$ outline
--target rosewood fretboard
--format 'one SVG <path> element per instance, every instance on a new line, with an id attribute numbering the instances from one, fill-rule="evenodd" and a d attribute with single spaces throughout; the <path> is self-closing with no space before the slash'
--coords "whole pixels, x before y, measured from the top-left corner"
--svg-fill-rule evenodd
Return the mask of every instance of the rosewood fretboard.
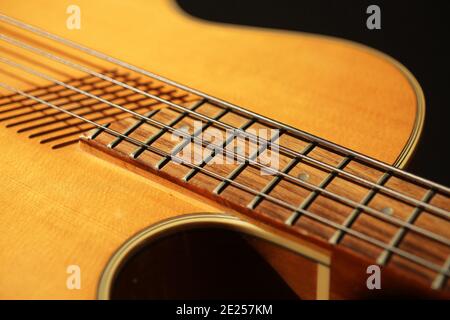
<path id="1" fill-rule="evenodd" d="M 212 160 L 218 155 L 202 146 L 203 161 L 193 166 L 188 163 L 181 163 L 177 157 L 189 147 L 194 150 L 194 141 L 185 137 L 175 141 L 167 128 L 131 117 L 110 124 L 108 128 L 145 145 L 137 145 L 102 129 L 96 129 L 84 135 L 81 141 L 85 149 L 101 151 L 122 163 L 131 163 L 134 167 L 155 173 L 224 204 L 233 209 L 302 237 L 350 250 L 368 262 L 398 269 L 436 289 L 448 288 L 447 282 L 450 260 L 450 249 L 448 241 L 450 234 L 448 189 L 437 188 L 414 178 L 361 159 L 352 154 L 333 150 L 320 143 L 281 129 L 278 134 L 267 139 L 279 144 L 279 174 L 261 175 L 261 167 L 255 164 L 258 155 L 272 151 L 272 144 L 260 147 L 250 141 L 245 141 L 245 147 L 236 147 L 238 136 L 233 136 L 220 143 L 223 148 L 230 146 L 231 153 L 240 153 L 247 161 L 236 161 L 232 164 L 217 164 Z M 192 138 L 209 137 L 212 130 L 226 130 L 214 122 L 204 122 L 200 129 L 194 127 L 194 121 L 200 117 L 168 107 L 162 107 L 148 112 L 146 116 L 159 123 L 185 132 Z M 203 100 L 198 100 L 186 106 L 195 112 L 230 126 L 247 131 L 261 128 L 274 129 L 274 127 L 256 118 L 247 117 L 239 113 Z M 293 150 L 299 154 L 294 156 L 280 149 Z"/>
<path id="2" fill-rule="evenodd" d="M 80 134 L 82 148 L 98 155 L 105 155 L 131 170 L 159 175 L 248 216 L 325 247 L 348 252 L 362 265 L 377 263 L 399 275 L 435 289 L 449 292 L 450 246 L 450 190 L 392 167 L 231 104 L 174 82 L 1 14 L 0 20 L 9 25 L 1 39 L 8 44 L 7 58 L 0 57 L 4 72 L 27 83 L 30 76 L 48 81 L 48 85 L 24 91 L 10 83 L 0 83 L 0 87 L 13 93 L 0 97 L 0 121 L 10 128 L 57 149 L 76 143 Z M 235 129 L 237 134 L 229 136 L 218 145 L 228 150 L 228 158 L 236 160 L 225 164 L 214 163 L 218 152 L 194 141 L 211 135 L 214 131 L 223 132 L 228 128 Z M 271 142 L 261 146 L 248 139 L 239 147 L 238 139 L 255 129 L 279 130 L 263 139 Z M 269 170 L 262 175 L 260 157 L 271 153 L 279 150 L 277 171 Z M 180 162 L 178 158 L 188 147 L 196 151 L 190 157 L 203 156 L 200 162 L 191 161 Z M 37 38 L 18 37 L 15 28 L 32 33 Z M 173 139 L 173 130 L 184 134 L 178 139 Z M 43 39 L 58 43 L 57 47 L 43 43 Z M 203 120 L 200 128 L 194 125 L 195 120 Z"/>

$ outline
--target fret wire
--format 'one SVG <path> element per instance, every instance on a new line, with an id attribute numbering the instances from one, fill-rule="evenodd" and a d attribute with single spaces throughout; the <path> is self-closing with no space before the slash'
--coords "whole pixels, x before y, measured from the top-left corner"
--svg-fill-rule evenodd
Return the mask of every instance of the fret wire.
<path id="1" fill-rule="evenodd" d="M 167 127 L 163 127 L 165 128 L 161 128 L 161 130 L 154 134 L 150 137 L 144 142 L 144 145 L 148 146 L 155 142 L 158 139 L 165 133 L 168 131 Z M 177 117 L 175 118 L 170 122 L 169 121 L 168 127 L 172 127 L 178 123 L 188 115 L 187 111 L 182 113 L 179 113 Z M 132 152 L 130 154 L 131 157 L 135 159 L 139 157 L 146 149 L 142 146 L 136 149 Z M 194 104 L 191 108 L 194 110 L 200 107 L 205 102 L 201 102 L 204 100 L 199 100 L 198 102 Z"/>
<path id="2" fill-rule="evenodd" d="M 55 140 L 59 139 L 63 137 L 67 137 L 72 136 L 77 134 L 81 134 L 85 132 L 94 128 L 96 127 L 92 127 L 90 128 L 84 128 L 80 130 L 74 131 L 71 132 L 63 135 L 59 135 L 56 139 L 51 138 L 43 140 L 40 142 L 43 143 L 48 142 L 48 140 Z M 52 146 L 52 149 L 56 149 L 72 144 L 77 143 L 79 140 L 78 136 L 77 138 L 72 140 L 63 142 Z M 145 105 L 138 108 L 148 108 L 158 103 L 153 102 L 153 103 Z M 102 120 L 106 118 L 104 117 L 94 120 Z M 115 118 L 116 115 L 111 116 Z"/>
<path id="3" fill-rule="evenodd" d="M 354 236 L 382 248 L 386 248 L 403 257 L 427 268 L 439 272 L 441 269 L 433 263 L 415 255 L 395 247 L 389 248 L 389 246 L 385 243 L 365 234 L 345 227 L 328 219 L 302 209 L 301 208 L 302 214 L 336 229 L 341 229 Z M 102 125 L 88 119 L 79 116 L 75 113 L 61 109 L 54 105 L 43 100 L 23 92 L 4 83 L 0 83 L 0 87 L 19 94 L 26 96 L 31 99 L 39 101 L 65 113 L 70 114 L 77 118 L 93 125 L 114 136 L 123 136 L 125 141 L 126 140 L 138 146 L 143 146 L 148 150 L 160 155 L 164 156 L 169 154 L 157 148 L 145 145 L 138 140 L 124 136 L 121 133 L 111 129 L 106 125 Z M 262 194 L 265 198 L 269 199 L 273 202 L 292 210 L 298 210 L 295 207 L 281 200 L 266 194 Z M 232 184 L 243 190 L 254 194 L 258 194 L 258 191 L 232 180 L 228 180 Z M 205 168 L 198 168 L 204 173 L 214 178 L 221 180 L 228 179 Z M 179 161 L 184 165 L 193 168 L 199 166 L 186 162 L 182 159 L 175 156 L 171 156 Z M 445 275 L 448 276 L 450 272 L 444 271 Z"/>
<path id="4" fill-rule="evenodd" d="M 208 95 L 200 91 L 178 83 L 174 81 L 150 72 L 90 48 L 84 46 L 31 25 L 20 21 L 0 13 L 0 20 L 7 23 L 67 46 L 116 65 L 168 84 L 195 95 L 206 99 L 212 103 L 215 103 L 225 108 L 230 108 L 245 115 L 265 121 L 278 128 L 281 127 L 290 132 L 300 137 L 311 140 L 335 150 L 351 155 L 357 159 L 365 161 L 377 166 L 387 171 L 392 171 L 400 176 L 411 180 L 417 183 L 423 184 L 439 190 L 447 195 L 450 195 L 450 189 L 438 184 L 416 176 L 384 163 L 346 148 L 317 137 L 290 126 L 286 125 L 274 120 L 267 118 L 238 106 L 227 102 L 218 98 Z"/>
<path id="5" fill-rule="evenodd" d="M 303 157 L 321 167 L 335 171 L 342 175 L 350 178 L 365 186 L 379 188 L 381 192 L 392 195 L 416 206 L 424 206 L 429 212 L 450 218 L 450 214 L 443 210 L 432 205 L 421 203 L 417 200 L 413 198 L 386 187 L 377 185 L 371 182 L 347 172 L 340 170 L 307 156 L 304 156 L 288 148 L 281 146 L 279 149 L 290 153 L 297 156 Z M 1 35 L 1 39 L 15 45 L 26 49 L 69 66 L 107 80 L 154 99 L 160 102 L 178 109 L 186 111 L 189 110 L 184 107 L 138 89 L 127 85 L 121 82 L 91 70 L 85 67 L 63 59 L 59 57 L 11 38 Z M 389 168 L 400 175 L 407 176 L 411 179 L 421 181 L 440 189 L 445 193 L 450 194 L 450 189 L 444 187 L 421 178 L 409 174 L 365 156 L 305 133 L 293 128 L 255 114 L 255 116 L 269 123 L 276 123 L 276 126 L 285 128 L 298 134 L 302 134 L 312 140 L 316 141 L 335 150 L 342 149 L 350 155 L 359 159 L 374 163 L 380 166 L 385 166 Z M 128 69 L 133 70 L 132 66 L 113 58 L 71 42 L 67 40 L 56 36 L 44 31 L 15 20 L 4 15 L 0 14 L 0 20 L 6 21 L 12 24 L 19 25 L 26 29 L 67 45 L 78 49 L 92 55 L 101 55 L 101 58 L 119 65 L 125 64 Z M 195 94 L 197 91 L 175 83 L 169 80 L 149 73 L 140 69 L 135 68 L 137 72 L 146 75 L 184 90 Z M 249 111 L 241 108 L 237 106 L 228 104 L 216 98 L 211 97 L 199 92 L 198 96 L 205 97 L 211 103 L 215 101 L 222 105 L 227 106 L 241 112 L 245 111 L 247 115 L 254 115 Z M 193 111 L 192 115 L 208 121 L 212 121 L 218 125 L 230 129 L 235 129 L 221 122 Z M 257 137 L 244 131 L 238 132 L 238 134 L 243 134 L 257 142 Z"/>
<path id="6" fill-rule="evenodd" d="M 106 109 L 106 111 L 110 108 L 104 108 L 100 109 L 97 109 L 97 112 L 90 112 L 88 113 L 101 113 L 103 114 L 95 118 L 89 120 L 94 121 L 98 121 L 110 118 L 117 120 L 116 116 L 118 116 L 124 113 L 120 110 L 116 112 L 108 114 L 103 113 Z M 76 127 L 80 126 L 80 122 L 68 125 L 62 126 L 45 131 L 42 131 L 38 133 L 30 135 L 29 137 L 32 138 L 65 129 L 69 127 Z M 130 108 L 130 110 L 137 111 L 141 109 L 147 109 L 153 107 L 159 103 L 152 101 L 144 105 L 139 105 L 139 104 L 134 107 Z M 93 128 L 84 128 L 84 129 L 73 131 L 64 135 L 63 136 L 70 136 L 76 134 L 80 134 Z M 59 139 L 62 137 L 61 135 L 59 136 L 42 140 L 41 143 L 44 143 Z M 132 101 L 125 102 L 124 105 L 132 104 L 136 104 L 136 102 L 142 102 L 138 100 L 146 100 L 146 97 L 141 99 Z M 58 145 L 51 147 L 54 148 L 58 146 Z M 78 141 L 76 139 L 73 143 Z M 119 99 L 119 97 L 115 99 Z M 98 111 L 102 111 L 102 112 L 98 112 Z"/>
<path id="7" fill-rule="evenodd" d="M 450 254 L 443 266 L 442 270 L 443 272 L 438 273 L 432 284 L 432 289 L 438 290 L 443 288 L 446 280 L 448 277 L 448 273 L 447 275 L 444 273 L 450 269 Z"/>
<path id="8" fill-rule="evenodd" d="M 183 139 L 180 143 L 174 147 L 170 154 L 173 155 L 177 154 L 183 150 L 183 148 L 187 146 L 193 139 L 197 137 L 201 134 L 208 128 L 212 125 L 212 122 L 208 122 L 204 124 L 203 124 L 201 128 L 200 128 L 187 138 L 185 136 Z M 156 165 L 157 170 L 161 170 L 166 164 L 170 162 L 171 158 L 169 157 L 165 157 L 159 161 Z M 215 119 L 219 119 L 228 113 L 229 109 L 221 109 L 221 111 L 213 118 Z M 201 103 L 202 104 L 206 102 L 203 98 L 202 98 Z"/>
<path id="9" fill-rule="evenodd" d="M 64 138 L 77 134 L 81 134 L 96 127 L 85 127 L 87 128 L 80 129 L 56 136 L 41 140 L 40 143 L 42 144 L 55 141 Z M 33 134 L 28 137 L 32 138 L 55 132 L 66 129 L 70 127 L 74 127 L 78 128 L 85 123 L 81 122 L 83 123 L 78 123 L 67 126 L 64 126 L 45 131 L 38 134 Z M 107 115 L 102 115 L 96 118 L 90 119 L 92 121 L 99 121 L 107 119 L 112 117 L 115 121 L 118 115 L 123 114 L 120 111 L 113 114 Z M 137 106 L 131 109 L 135 110 L 152 107 L 158 103 L 153 102 L 146 105 L 141 106 Z M 63 147 L 66 143 L 62 143 L 57 145 L 52 146 L 53 149 L 57 148 L 62 145 Z M 73 139 L 72 143 L 76 143 L 79 139 L 78 138 L 74 140 Z"/>
<path id="10" fill-rule="evenodd" d="M 65 138 L 72 136 L 75 134 L 80 134 L 86 131 L 84 130 L 75 130 L 77 131 L 73 131 L 62 134 L 44 139 L 39 142 L 42 144 L 48 143 L 52 142 Z"/>
<path id="11" fill-rule="evenodd" d="M 364 186 L 373 188 L 378 189 L 379 192 L 395 197 L 399 200 L 413 205 L 422 207 L 431 213 L 441 216 L 448 219 L 450 218 L 450 214 L 444 210 L 431 205 L 426 204 L 420 201 L 405 195 L 386 187 L 371 182 L 347 172 L 338 168 L 335 168 L 327 164 L 306 156 L 302 158 L 309 158 L 305 161 L 308 161 L 314 163 L 321 167 L 325 167 L 338 174 L 344 176 L 348 177 L 354 180 Z"/>
<path id="12" fill-rule="evenodd" d="M 228 179 L 233 180 L 248 166 L 248 162 L 246 160 L 245 162 L 238 165 L 227 177 Z M 250 160 L 254 161 L 258 156 L 268 148 L 268 144 L 266 143 L 261 146 L 251 155 L 250 154 L 249 160 Z M 224 190 L 228 185 L 227 181 L 223 181 L 214 189 L 213 193 L 218 194 L 219 194 L 224 191 Z M 276 132 L 271 138 L 270 141 L 271 143 L 279 139 L 283 132 L 277 131 Z"/>
<path id="13" fill-rule="evenodd" d="M 96 127 L 92 127 L 88 127 L 81 129 L 80 129 L 56 136 L 41 140 L 40 142 L 41 144 L 51 142 L 77 134 L 79 135 Z M 109 118 L 113 118 L 114 120 L 118 120 L 115 117 L 121 114 L 120 112 L 119 112 L 112 115 L 104 116 L 100 116 L 96 118 L 89 120 L 95 121 L 99 121 L 104 120 Z M 71 144 L 75 143 L 79 141 L 79 140 L 78 136 L 77 138 L 71 141 L 64 142 L 56 145 L 52 146 L 52 149 L 58 148 L 67 144 Z M 143 106 L 136 107 L 135 109 L 138 109 L 147 108 L 152 106 L 157 103 L 153 103 Z M 51 130 L 55 132 L 56 132 L 64 129 L 68 127 L 60 127 L 55 130 Z M 73 127 L 79 128 L 83 123 L 79 123 L 72 126 Z M 29 137 L 32 138 L 32 136 Z"/>
<path id="14" fill-rule="evenodd" d="M 401 227 L 396 233 L 389 243 L 389 247 L 398 247 L 400 243 L 405 236 L 407 231 L 405 228 Z M 385 265 L 391 257 L 390 251 L 384 250 L 377 259 L 377 263 L 380 265 Z M 416 207 L 407 219 L 407 223 L 414 224 L 423 210 Z M 428 202 L 432 199 L 435 194 L 435 190 L 431 189 L 424 195 L 423 200 L 424 202 Z"/>
<path id="15" fill-rule="evenodd" d="M 260 193 L 267 194 L 271 192 L 282 179 L 280 176 L 275 176 L 261 191 Z M 290 162 L 282 169 L 282 172 L 286 173 L 286 174 L 300 162 L 300 158 L 292 158 Z M 259 194 L 258 195 L 254 197 L 252 201 L 247 205 L 247 208 L 254 210 L 263 199 Z M 301 150 L 302 154 L 307 154 L 312 150 L 313 150 L 316 145 L 315 143 L 309 143 L 302 151 Z"/>
<path id="16" fill-rule="evenodd" d="M 298 209 L 302 209 L 306 210 L 314 200 L 318 197 L 320 193 L 316 190 L 315 190 L 310 193 L 310 194 L 300 205 Z M 296 209 L 291 215 L 284 223 L 290 226 L 294 225 L 296 222 L 300 217 L 300 213 Z M 334 173 L 330 173 L 319 185 L 319 187 L 323 189 L 327 187 L 330 182 L 338 175 Z M 346 165 L 351 161 L 351 157 L 345 157 L 337 167 L 341 169 L 345 168 Z"/>
<path id="17" fill-rule="evenodd" d="M 429 237 L 450 246 L 450 241 L 432 232 L 412 225 L 407 225 L 401 220 L 390 217 L 379 211 L 366 206 L 364 206 L 350 199 L 338 195 L 325 189 L 316 186 L 289 175 L 283 173 L 277 170 L 274 170 L 257 162 L 251 160 L 238 154 L 234 155 L 239 158 L 244 158 L 244 161 L 252 162 L 252 165 L 258 166 L 270 172 L 274 172 L 274 174 L 281 175 L 290 181 L 294 181 L 298 184 L 311 190 L 316 190 L 328 197 L 337 200 L 342 203 L 355 207 L 359 207 L 368 213 L 376 216 L 384 220 L 388 220 L 393 223 L 402 225 L 418 233 L 425 234 Z M 0 62 L 4 63 L 48 80 L 58 83 L 102 102 L 140 118 L 145 119 L 149 122 L 159 127 L 165 127 L 168 131 L 175 132 L 180 135 L 190 138 L 190 135 L 180 130 L 175 129 L 160 122 L 154 120 L 127 108 L 111 102 L 74 87 L 66 84 L 49 76 L 4 58 L 0 57 Z M 210 145 L 220 148 L 220 146 L 211 143 Z M 336 171 L 341 170 L 331 166 Z M 239 134 L 239 131 L 234 128 L 235 132 Z M 193 138 L 194 142 L 198 140 L 198 138 Z M 446 216 L 450 215 L 448 213 L 444 212 Z M 303 158 L 307 157 L 300 154 Z M 201 139 L 200 143 L 204 143 Z M 193 110 L 185 109 L 191 111 Z"/>
<path id="18" fill-rule="evenodd" d="M 136 130 L 143 124 L 146 122 L 142 119 L 138 119 L 136 122 L 131 125 L 124 131 L 123 135 L 128 136 Z M 108 148 L 113 149 L 123 141 L 123 137 L 117 137 L 107 145 Z M 146 117 L 151 117 L 158 113 L 161 109 L 156 109 L 150 111 L 146 113 L 145 114 Z"/>
<path id="19" fill-rule="evenodd" d="M 257 118 L 277 127 L 282 127 L 286 130 L 300 137 L 311 140 L 335 150 L 354 156 L 357 159 L 365 161 L 377 166 L 387 171 L 392 171 L 400 176 L 411 180 L 417 183 L 423 184 L 439 190 L 447 195 L 450 195 L 450 189 L 438 184 L 411 174 L 372 158 L 368 157 L 346 148 L 317 137 L 290 126 L 286 125 L 274 120 L 265 117 L 215 97 L 206 94 L 200 91 L 178 83 L 135 66 L 90 48 L 84 46 L 36 27 L 20 21 L 0 13 L 0 21 L 2 21 L 44 37 L 103 60 L 165 83 L 185 91 L 206 99 L 212 103 L 215 103 L 222 107 L 229 108 L 248 116 Z"/>
<path id="20" fill-rule="evenodd" d="M 80 123 L 76 123 L 68 125 L 65 125 L 55 128 L 29 135 L 29 138 L 33 138 L 41 136 L 52 133 L 72 127 L 78 127 L 84 123 L 82 122 Z M 63 135 L 59 135 L 55 137 L 51 137 L 40 141 L 40 143 L 46 143 L 60 139 L 61 137 L 68 136 L 78 133 L 80 134 L 90 129 L 89 128 L 85 130 L 77 130 Z M 95 121 L 99 121 L 104 120 L 110 118 L 117 120 L 116 116 L 118 116 L 124 113 L 120 111 L 117 111 L 108 115 L 103 114 L 95 118 L 88 120 Z M 142 106 L 136 106 L 130 110 L 138 110 L 151 107 L 157 104 L 156 102 L 152 102 Z M 133 102 L 129 102 L 123 105 L 131 104 Z"/>
<path id="21" fill-rule="evenodd" d="M 103 132 L 105 127 L 109 127 L 111 123 L 108 123 L 103 126 L 101 126 L 94 130 L 91 135 L 87 137 L 90 140 L 94 140 Z"/>
<path id="22" fill-rule="evenodd" d="M 350 228 L 356 219 L 357 219 L 361 212 L 364 212 L 359 208 L 355 208 L 346 219 L 343 224 L 344 225 Z M 333 244 L 337 244 L 341 241 L 343 236 L 344 236 L 344 233 L 337 229 L 333 236 L 329 239 L 329 243 Z M 366 196 L 361 202 L 361 204 L 366 205 L 368 205 L 375 195 L 377 194 L 378 190 L 374 189 L 370 189 Z M 385 184 L 390 177 L 391 177 L 391 173 L 384 173 L 379 179 L 377 182 L 379 184 Z"/>
<path id="23" fill-rule="evenodd" d="M 215 157 L 216 153 L 216 149 L 214 148 L 210 153 L 199 165 L 200 168 L 203 168 L 210 161 Z M 229 152 L 225 150 L 226 148 L 234 139 L 236 137 L 233 130 L 233 134 L 232 134 L 222 143 L 221 150 L 227 152 Z M 182 180 L 186 182 L 187 182 L 191 179 L 196 175 L 198 171 L 196 168 L 192 168 L 183 178 Z M 239 127 L 239 129 L 245 130 L 255 123 L 255 119 L 249 119 L 248 121 Z"/>

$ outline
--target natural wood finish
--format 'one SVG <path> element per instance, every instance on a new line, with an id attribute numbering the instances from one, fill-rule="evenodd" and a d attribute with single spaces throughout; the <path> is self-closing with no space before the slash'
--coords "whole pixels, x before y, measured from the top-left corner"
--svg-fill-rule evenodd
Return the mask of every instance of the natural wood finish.
<path id="1" fill-rule="evenodd" d="M 148 2 L 143 0 L 133 2 L 77 1 L 83 13 L 81 30 L 68 30 L 65 24 L 67 3 L 57 1 L 18 1 L 1 3 L 2 12 L 60 35 L 120 58 L 154 72 L 235 103 L 242 105 L 254 111 L 387 162 L 393 164 L 407 141 L 414 125 L 418 98 L 408 78 L 393 63 L 377 53 L 355 44 L 335 39 L 288 32 L 237 27 L 196 21 L 180 12 L 172 1 L 161 0 Z M 391 143 L 387 145 L 383 142 L 391 139 Z M 23 87 L 23 81 L 15 81 Z M 33 83 L 39 82 L 32 77 Z"/>
<path id="2" fill-rule="evenodd" d="M 177 11 L 173 3 L 168 1 L 113 2 L 77 0 L 82 10 L 82 30 L 72 31 L 65 28 L 66 3 L 58 1 L 17 1 L 1 3 L 1 12 L 48 30 L 227 100 L 386 162 L 394 163 L 403 150 L 416 124 L 418 101 L 422 100 L 420 89 L 415 88 L 410 77 L 385 56 L 358 45 L 334 39 L 252 28 L 242 28 L 195 21 Z M 81 152 L 75 145 L 54 150 L 47 144 L 41 144 L 28 136 L 36 131 L 17 134 L 18 127 L 0 129 L 0 164 L 2 171 L 0 202 L 3 212 L 0 216 L 0 298 L 94 298 L 99 277 L 110 256 L 127 238 L 151 224 L 170 217 L 191 212 L 221 212 L 230 210 L 154 175 L 150 180 Z M 20 75 L 2 66 L 0 80 L 25 90 L 46 85 L 45 81 Z M 82 290 L 67 290 L 66 285 L 66 267 L 77 263 L 82 269 Z M 46 62 L 46 70 L 51 69 L 51 74 L 66 80 L 82 75 L 66 68 L 56 69 L 56 64 Z M 2 55 L 17 57 L 34 64 L 43 62 L 2 43 Z M 58 53 L 80 59 L 72 50 Z M 105 67 L 97 61 L 89 60 L 93 67 Z M 5 30 L 2 24 L 0 32 L 17 32 L 17 30 Z M 6 125 L 16 120 L 4 120 Z"/>
<path id="3" fill-rule="evenodd" d="M 117 138 L 107 132 L 101 132 L 92 139 L 88 138 L 97 130 L 85 133 L 80 141 L 83 148 L 89 152 L 97 149 L 96 155 L 113 161 L 123 167 L 146 176 L 151 172 L 197 192 L 222 204 L 256 219 L 262 220 L 310 241 L 315 240 L 328 249 L 328 242 L 338 230 L 303 215 L 290 227 L 284 223 L 294 211 L 266 199 L 262 200 L 255 210 L 249 210 L 248 205 L 256 195 L 230 184 L 219 194 L 212 193 L 222 181 L 199 172 L 186 182 L 181 180 L 191 169 L 187 166 L 172 161 L 158 170 L 157 165 L 163 157 L 151 151 L 145 151 L 136 160 L 129 156 L 138 147 L 127 141 L 122 141 L 113 148 L 107 147 Z M 399 243 L 395 246 L 443 267 L 450 254 L 450 248 L 409 230 Z M 396 233 L 401 232 L 402 227 L 365 212 L 359 212 L 353 223 L 346 226 L 389 245 Z M 350 205 L 344 205 L 331 198 L 320 195 L 306 209 L 319 216 L 342 225 L 354 210 Z M 384 249 L 368 243 L 345 232 L 339 246 L 359 257 L 359 264 L 364 265 L 375 264 Z M 283 200 L 297 209 L 313 192 L 283 178 L 268 195 Z M 434 272 L 392 253 L 392 263 L 387 263 L 387 271 L 395 268 L 429 287 L 438 274 Z M 385 208 L 394 208 L 391 216 L 407 222 L 415 207 L 378 192 L 367 205 L 378 210 Z M 338 176 L 331 180 L 326 189 L 336 194 L 360 203 L 371 190 Z M 261 175 L 260 170 L 251 166 L 246 166 L 240 174 L 232 180 L 259 192 L 274 178 L 270 175 Z M 424 210 L 419 217 L 421 221 L 420 227 L 440 234 L 447 238 L 450 238 L 450 222 L 446 219 L 434 216 Z M 303 161 L 287 173 L 295 177 L 306 172 L 309 176 L 308 182 L 318 185 L 330 176 L 330 171 L 317 169 Z M 422 199 L 425 190 L 415 185 L 392 176 L 385 184 L 394 190 L 409 195 L 418 200 Z M 358 176 L 363 176 L 372 181 L 377 181 L 381 175 L 380 171 L 356 161 L 351 161 L 346 169 Z M 150 145 L 158 150 L 169 153 L 180 143 L 181 139 L 174 140 L 171 133 L 166 133 Z M 324 162 L 338 164 L 344 157 L 318 147 L 309 152 L 308 156 Z M 202 159 L 209 151 L 198 144 L 191 143 L 174 155 L 181 157 L 184 152 L 192 151 L 188 158 L 189 163 L 196 164 L 195 159 Z M 129 137 L 144 142 L 160 130 L 155 126 L 143 124 L 130 133 Z M 239 162 L 231 164 L 217 163 L 206 164 L 205 169 L 225 177 L 239 166 Z M 138 120 L 130 118 L 112 123 L 108 128 L 121 134 L 134 125 Z M 176 112 L 166 109 L 162 109 L 152 118 L 167 123 L 177 116 Z M 191 135 L 194 131 L 193 118 L 187 116 L 174 127 L 185 129 Z M 221 109 L 205 103 L 195 111 L 213 117 Z M 231 123 L 233 117 L 234 127 L 245 121 L 236 116 L 229 116 L 224 122 Z M 209 141 L 208 137 L 211 127 L 196 137 Z M 252 142 L 245 141 L 245 155 L 249 157 Z M 285 157 L 280 156 L 280 168 L 285 167 L 290 161 Z M 290 142 L 283 141 L 284 146 L 292 148 L 296 139 L 291 137 Z M 262 126 L 257 123 L 247 129 Z M 450 201 L 447 197 L 444 202 L 447 206 Z"/>

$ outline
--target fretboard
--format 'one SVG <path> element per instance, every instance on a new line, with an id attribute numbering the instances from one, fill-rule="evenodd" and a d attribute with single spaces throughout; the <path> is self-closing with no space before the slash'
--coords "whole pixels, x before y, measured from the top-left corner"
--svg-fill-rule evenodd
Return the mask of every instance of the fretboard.
<path id="1" fill-rule="evenodd" d="M 1 23 L 8 25 L 2 38 L 13 53 L 20 49 L 23 54 L 0 57 L 0 63 L 12 77 L 26 80 L 31 76 L 50 83 L 44 87 L 21 91 L 16 82 L 0 83 L 0 88 L 13 93 L 0 97 L 1 121 L 32 138 L 39 138 L 41 143 L 52 143 L 52 148 L 62 148 L 78 141 L 79 134 L 96 127 L 81 139 L 84 148 L 112 159 L 139 173 L 154 173 L 252 218 L 326 247 L 341 248 L 361 257 L 364 261 L 398 269 L 436 289 L 449 288 L 450 246 L 450 190 L 446 188 L 278 122 L 151 73 L 114 58 L 0 14 Z M 39 41 L 15 36 L 15 32 L 6 32 L 9 27 L 33 33 Z M 28 54 L 41 58 L 37 65 L 25 58 Z M 276 165 L 265 163 L 275 152 L 278 156 Z M 253 134 L 266 128 L 267 135 L 260 140 Z M 208 138 L 218 134 L 225 138 L 219 141 Z M 74 79 L 62 78 L 61 73 L 73 75 Z M 225 164 L 214 161 L 225 155 Z M 43 39 L 54 44 L 42 43 Z"/>
<path id="2" fill-rule="evenodd" d="M 153 172 L 253 218 L 267 223 L 299 236 L 336 246 L 343 247 L 380 265 L 394 266 L 421 278 L 437 289 L 446 287 L 450 261 L 450 230 L 449 215 L 450 203 L 447 189 L 358 155 L 354 153 L 347 153 L 341 148 L 334 149 L 320 140 L 303 136 L 282 127 L 277 128 L 258 118 L 246 116 L 239 112 L 201 100 L 185 106 L 196 113 L 182 112 L 170 107 L 150 111 L 146 115 L 152 122 L 131 118 L 111 123 L 107 130 L 100 128 L 89 133 L 81 140 L 84 146 L 101 151 L 115 158 L 132 164 L 140 170 Z M 276 134 L 267 136 L 268 143 L 262 146 L 248 138 L 243 145 L 240 132 L 257 132 L 260 128 Z M 279 161 L 277 169 L 265 169 L 269 164 L 262 165 L 260 159 L 268 159 L 270 152 L 279 152 Z M 221 163 L 218 159 L 223 149 L 228 150 L 229 163 Z M 219 143 L 210 140 L 219 131 L 226 137 Z M 174 140 L 172 129 L 184 131 L 186 135 Z M 235 135 L 225 135 L 228 127 L 239 128 Z M 214 120 L 197 125 L 203 116 Z M 119 138 L 111 132 L 118 132 L 123 135 Z"/>

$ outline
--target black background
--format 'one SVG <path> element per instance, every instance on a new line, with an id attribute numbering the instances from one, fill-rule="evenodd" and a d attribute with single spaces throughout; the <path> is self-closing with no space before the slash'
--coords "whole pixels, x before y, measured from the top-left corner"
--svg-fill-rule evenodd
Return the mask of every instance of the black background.
<path id="1" fill-rule="evenodd" d="M 448 49 L 450 24 L 450 1 L 411 1 L 401 0 L 379 1 L 351 0 L 342 1 L 334 0 L 295 1 L 283 0 L 272 1 L 258 0 L 177 0 L 180 7 L 188 13 L 199 18 L 221 22 L 309 32 L 340 37 L 359 42 L 380 50 L 390 55 L 402 63 L 413 73 L 420 83 L 424 91 L 427 105 L 425 125 L 421 140 L 414 156 L 406 170 L 445 185 L 450 185 L 450 155 L 448 151 L 449 122 L 449 84 L 450 58 Z M 382 30 L 370 30 L 366 29 L 367 7 L 373 3 L 381 7 Z"/>

